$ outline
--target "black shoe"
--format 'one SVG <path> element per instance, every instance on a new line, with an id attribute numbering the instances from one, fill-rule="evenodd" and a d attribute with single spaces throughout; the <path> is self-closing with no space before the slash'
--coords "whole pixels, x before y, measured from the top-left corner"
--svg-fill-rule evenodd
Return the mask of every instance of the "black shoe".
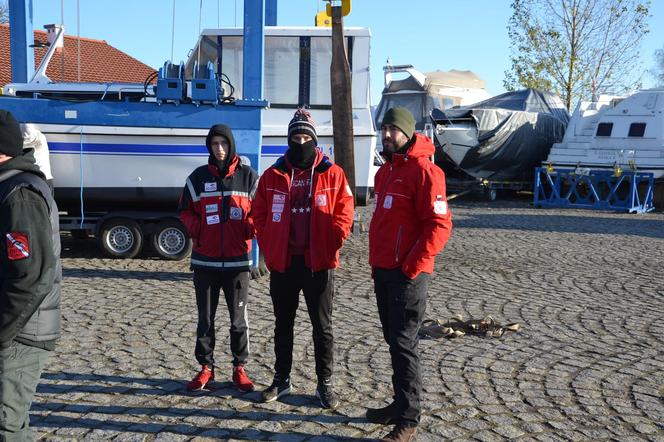
<path id="1" fill-rule="evenodd" d="M 396 407 L 396 404 L 393 402 L 386 406 L 387 407 L 373 409 L 371 408 L 367 409 L 366 413 L 366 417 L 369 422 L 381 424 L 386 425 L 392 425 L 396 424 L 398 419 Z"/>
<path id="2" fill-rule="evenodd" d="M 270 386 L 261 393 L 261 398 L 262 402 L 266 403 L 274 401 L 278 399 L 291 393 L 292 385 L 290 379 L 282 380 L 275 378 Z"/>
<path id="3" fill-rule="evenodd" d="M 339 400 L 337 396 L 333 390 L 331 379 L 328 378 L 319 380 L 315 394 L 315 395 L 320 401 L 321 407 L 328 409 L 336 409 L 339 405 Z"/>

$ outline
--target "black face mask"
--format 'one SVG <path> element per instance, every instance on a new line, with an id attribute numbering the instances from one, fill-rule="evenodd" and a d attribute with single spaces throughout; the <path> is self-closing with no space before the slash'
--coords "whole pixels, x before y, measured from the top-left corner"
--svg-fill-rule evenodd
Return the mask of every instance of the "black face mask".
<path id="1" fill-rule="evenodd" d="M 286 154 L 289 161 L 294 167 L 302 169 L 311 167 L 316 157 L 316 144 L 313 139 L 302 144 L 296 143 L 289 139 L 288 144 L 289 149 Z"/>

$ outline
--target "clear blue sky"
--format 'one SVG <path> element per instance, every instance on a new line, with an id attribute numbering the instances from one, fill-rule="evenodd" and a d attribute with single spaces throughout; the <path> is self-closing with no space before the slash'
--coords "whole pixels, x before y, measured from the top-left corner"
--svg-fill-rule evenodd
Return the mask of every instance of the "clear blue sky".
<path id="1" fill-rule="evenodd" d="M 368 27 L 372 30 L 372 97 L 376 105 L 383 86 L 382 68 L 387 57 L 391 57 L 394 64 L 412 64 L 421 71 L 457 69 L 473 71 L 486 81 L 488 91 L 494 95 L 504 91 L 502 84 L 504 72 L 509 67 L 509 43 L 507 35 L 507 25 L 511 12 L 509 0 L 352 0 L 352 13 L 345 20 L 345 25 Z M 80 0 L 80 31 L 77 26 L 77 0 L 33 0 L 35 29 L 43 29 L 43 24 L 61 22 L 61 2 L 64 3 L 64 22 L 67 34 L 105 40 L 110 44 L 155 68 L 161 66 L 171 55 L 173 0 Z M 200 0 L 175 0 L 175 23 L 174 60 L 186 60 L 189 50 L 193 48 L 199 32 L 199 16 L 202 28 L 242 26 L 243 0 L 202 0 L 203 15 L 199 14 Z M 664 47 L 664 0 L 653 0 L 651 9 L 650 32 L 643 41 L 641 52 L 641 65 L 636 68 L 642 72 L 654 68 L 654 52 Z M 311 25 L 317 12 L 325 7 L 323 0 L 278 0 L 278 25 Z M 644 72 L 643 80 L 646 87 L 653 86 L 653 77 Z"/>

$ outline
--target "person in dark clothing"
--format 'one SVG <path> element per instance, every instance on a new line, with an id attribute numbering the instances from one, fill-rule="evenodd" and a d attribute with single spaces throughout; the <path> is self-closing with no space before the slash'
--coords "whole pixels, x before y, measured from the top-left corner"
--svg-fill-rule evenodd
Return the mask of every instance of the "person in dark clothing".
<path id="1" fill-rule="evenodd" d="M 330 161 L 317 147 L 317 136 L 312 118 L 308 111 L 300 108 L 289 123 L 287 153 L 261 176 L 252 211 L 258 242 L 265 257 L 265 263 L 270 272 L 270 290 L 275 318 L 275 372 L 272 384 L 262 392 L 262 402 L 270 402 L 290 393 L 292 388 L 290 377 L 294 337 L 293 330 L 300 293 L 303 292 L 312 326 L 316 367 L 318 382 L 315 394 L 324 408 L 335 409 L 340 402 L 333 390 L 333 339 L 332 318 L 334 287 L 334 268 L 338 267 L 340 247 L 349 234 L 353 219 L 353 197 L 342 169 Z"/>
<path id="2" fill-rule="evenodd" d="M 0 440 L 35 440 L 29 425 L 29 411 L 44 364 L 60 335 L 61 324 L 60 309 L 60 288 L 61 276 L 58 210 L 44 176 L 36 165 L 32 149 L 23 150 L 22 134 L 18 123 L 11 113 L 0 109 L 0 409 Z"/>
<path id="3" fill-rule="evenodd" d="M 444 173 L 430 161 L 435 149 L 430 139 L 415 132 L 415 121 L 408 109 L 397 107 L 387 111 L 381 125 L 384 158 L 388 161 L 381 166 L 375 177 L 375 210 L 370 224 L 369 239 L 369 262 L 372 268 L 378 311 L 385 341 L 389 346 L 393 371 L 392 381 L 394 392 L 394 401 L 386 407 L 367 410 L 366 417 L 371 422 L 395 425 L 394 429 L 381 440 L 394 442 L 413 440 L 420 417 L 421 379 L 417 336 L 426 308 L 426 295 L 435 257 L 443 248 L 450 236 L 452 225 L 451 214 L 447 205 Z"/>
<path id="4" fill-rule="evenodd" d="M 191 260 L 198 313 L 197 339 L 195 349 L 195 357 L 201 365 L 201 370 L 186 387 L 191 391 L 201 390 L 214 379 L 215 318 L 221 289 L 223 291 L 230 318 L 231 351 L 233 356 L 233 369 L 232 380 L 237 389 L 244 392 L 253 390 L 254 386 L 244 369 L 249 352 L 247 305 L 251 263 L 251 250 L 254 231 L 249 214 L 259 177 L 255 170 L 241 162 L 236 152 L 234 137 L 230 128 L 222 124 L 211 127 L 206 138 L 206 145 L 209 152 L 208 164 L 197 168 L 187 179 L 179 205 L 180 217 L 193 241 Z"/>

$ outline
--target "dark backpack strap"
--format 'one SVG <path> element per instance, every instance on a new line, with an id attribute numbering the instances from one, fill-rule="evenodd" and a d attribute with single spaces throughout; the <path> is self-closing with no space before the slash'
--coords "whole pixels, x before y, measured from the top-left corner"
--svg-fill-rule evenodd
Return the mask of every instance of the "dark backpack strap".
<path id="1" fill-rule="evenodd" d="M 0 174 L 0 203 L 4 202 L 7 197 L 16 190 L 22 187 L 26 187 L 36 192 L 43 198 L 46 203 L 49 213 L 53 212 L 53 209 L 46 195 L 50 195 L 50 190 L 45 181 L 38 176 L 32 173 L 14 169 L 13 169 Z"/>

